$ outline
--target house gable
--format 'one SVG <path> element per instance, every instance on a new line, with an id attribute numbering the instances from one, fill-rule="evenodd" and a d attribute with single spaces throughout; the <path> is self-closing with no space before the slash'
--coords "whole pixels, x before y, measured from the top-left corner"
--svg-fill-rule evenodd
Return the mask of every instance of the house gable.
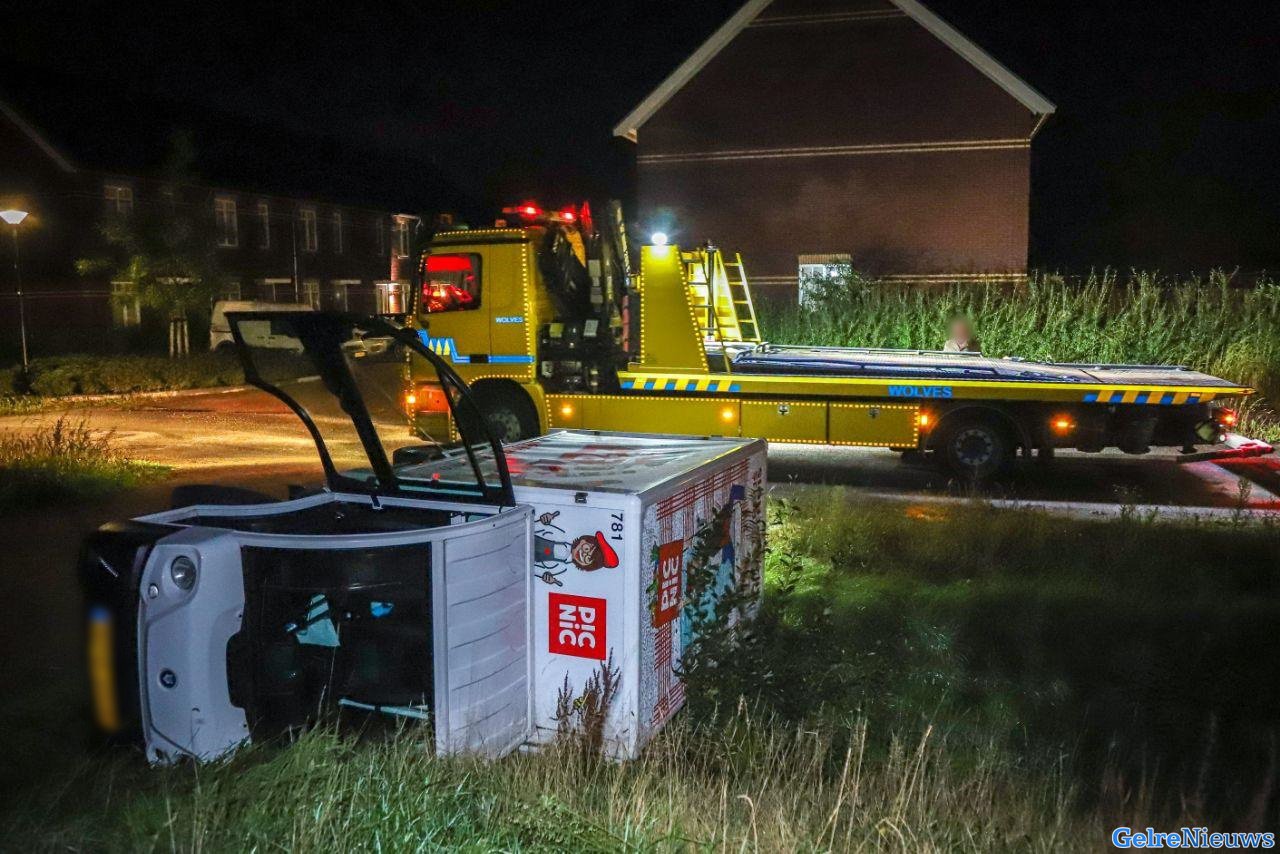
<path id="1" fill-rule="evenodd" d="M 755 148 L 773 143 L 794 145 L 797 139 L 816 145 L 857 141 L 871 143 L 902 132 L 888 127 L 874 133 L 869 126 L 892 122 L 904 103 L 929 112 L 936 130 L 930 135 L 940 139 L 973 137 L 965 122 L 977 107 L 989 128 L 991 115 L 1007 114 L 1007 133 L 1027 136 L 1055 105 L 915 0 L 750 0 L 615 127 L 615 134 L 635 140 L 644 125 L 647 150 L 699 149 L 698 139 L 687 137 L 697 124 L 705 125 L 708 141 L 741 138 Z M 762 116 L 776 115 L 785 109 L 785 126 L 774 129 L 782 141 L 769 139 Z M 670 124 L 683 126 L 686 139 L 661 127 L 670 112 Z M 862 125 L 863 130 L 849 135 L 850 124 Z M 807 101 L 807 110 L 796 110 L 795 102 Z M 819 128 L 794 127 L 797 120 Z"/>

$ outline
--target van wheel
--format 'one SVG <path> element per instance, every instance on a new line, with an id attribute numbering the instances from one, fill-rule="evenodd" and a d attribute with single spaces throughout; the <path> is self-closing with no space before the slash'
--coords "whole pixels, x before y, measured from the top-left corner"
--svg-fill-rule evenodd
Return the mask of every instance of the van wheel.
<path id="1" fill-rule="evenodd" d="M 962 416 L 952 424 L 947 425 L 936 447 L 946 467 L 955 475 L 969 482 L 982 482 L 1006 470 L 1013 460 L 1014 445 L 1004 427 L 993 419 L 979 415 Z"/>
<path id="2" fill-rule="evenodd" d="M 472 390 L 480 410 L 491 433 L 500 443 L 508 443 L 536 436 L 539 432 L 539 421 L 531 401 L 523 391 L 500 385 L 483 385 Z"/>

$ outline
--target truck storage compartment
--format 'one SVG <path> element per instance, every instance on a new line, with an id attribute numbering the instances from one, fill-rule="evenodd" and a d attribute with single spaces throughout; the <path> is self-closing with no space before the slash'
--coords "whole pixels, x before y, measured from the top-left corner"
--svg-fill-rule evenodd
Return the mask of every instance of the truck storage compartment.
<path id="1" fill-rule="evenodd" d="M 566 731 L 581 733 L 596 726 L 600 749 L 617 758 L 634 758 L 684 703 L 682 655 L 709 632 L 730 631 L 740 618 L 755 611 L 761 590 L 766 472 L 765 442 L 758 440 L 577 431 L 561 431 L 505 446 L 517 501 L 533 507 L 529 603 L 532 679 L 532 744 L 552 744 Z M 405 476 L 450 478 L 467 464 L 455 456 L 406 467 Z M 577 712 L 600 705 L 603 717 L 592 725 Z"/>

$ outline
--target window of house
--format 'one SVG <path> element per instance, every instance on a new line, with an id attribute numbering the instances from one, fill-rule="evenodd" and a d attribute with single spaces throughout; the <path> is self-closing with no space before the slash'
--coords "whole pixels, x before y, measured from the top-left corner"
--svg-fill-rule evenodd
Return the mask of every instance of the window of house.
<path id="1" fill-rule="evenodd" d="M 317 215 L 315 208 L 303 208 L 299 211 L 301 247 L 305 252 L 318 252 L 318 238 Z"/>
<path id="2" fill-rule="evenodd" d="M 337 254 L 342 254 L 345 248 L 344 237 L 344 221 L 342 212 L 336 209 L 333 213 L 333 251 Z"/>
<path id="3" fill-rule="evenodd" d="M 219 247 L 233 248 L 238 246 L 238 225 L 235 199 L 228 196 L 217 196 L 214 201 L 215 217 L 215 225 Z"/>
<path id="4" fill-rule="evenodd" d="M 305 280 L 303 283 L 303 301 L 315 309 L 320 310 L 320 282 L 317 280 Z"/>
<path id="5" fill-rule="evenodd" d="M 409 223 L 407 219 L 398 219 L 395 223 L 394 230 L 395 251 L 398 257 L 403 258 L 407 258 L 409 254 Z"/>
<path id="6" fill-rule="evenodd" d="M 106 209 L 109 214 L 130 215 L 133 211 L 133 190 L 130 186 L 119 183 L 106 183 L 104 187 L 104 197 L 106 205 Z"/>
<path id="7" fill-rule="evenodd" d="M 257 211 L 259 230 L 259 238 L 258 247 L 263 250 L 269 250 L 271 245 L 270 224 L 270 212 L 269 203 L 265 201 L 259 201 L 257 205 Z"/>
<path id="8" fill-rule="evenodd" d="M 116 326 L 121 327 L 132 327 L 140 324 L 140 301 L 133 281 L 112 281 L 112 297 L 113 319 Z"/>
<path id="9" fill-rule="evenodd" d="M 378 282 L 376 286 L 376 293 L 377 313 L 383 315 L 394 315 L 403 314 L 406 310 L 406 284 L 401 282 Z"/>
<path id="10" fill-rule="evenodd" d="M 843 253 L 802 255 L 798 256 L 798 300 L 803 305 L 809 304 L 815 299 L 832 283 L 848 275 L 851 268 L 851 256 Z"/>
<path id="11" fill-rule="evenodd" d="M 241 300 L 242 289 L 239 281 L 234 281 L 227 284 L 221 288 L 218 298 L 224 300 Z"/>
<path id="12" fill-rule="evenodd" d="M 349 290 L 351 286 L 360 286 L 360 280 L 334 280 L 331 285 L 331 309 L 339 311 L 347 311 L 349 307 Z"/>

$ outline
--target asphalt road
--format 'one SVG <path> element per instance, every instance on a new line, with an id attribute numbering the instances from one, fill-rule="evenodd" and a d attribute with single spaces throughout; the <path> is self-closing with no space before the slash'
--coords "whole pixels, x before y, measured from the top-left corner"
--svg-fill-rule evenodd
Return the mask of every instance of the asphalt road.
<path id="1" fill-rule="evenodd" d="M 260 391 L 243 389 L 139 398 L 124 404 L 86 403 L 67 410 L 0 418 L 0 431 L 25 429 L 63 416 L 114 432 L 119 446 L 132 456 L 173 466 L 183 482 L 232 482 L 236 471 L 252 472 L 256 482 L 319 482 L 323 477 L 312 440 L 300 421 L 282 404 Z M 1095 456 L 1062 451 L 1049 467 L 1024 463 L 1013 475 L 984 489 L 979 497 L 1049 504 L 1101 504 L 1280 510 L 1280 459 L 1274 456 L 1225 462 L 1178 463 L 1174 452 L 1158 451 L 1140 458 L 1112 452 Z M 975 497 L 972 489 L 958 485 L 930 464 L 908 462 L 889 450 L 777 444 L 770 449 L 770 480 L 772 484 L 815 483 L 842 485 L 876 497 L 949 499 Z M 353 431 L 334 410 L 319 420 L 321 432 L 339 464 L 362 465 L 362 454 Z M 328 396 L 316 383 L 316 402 Z"/>

